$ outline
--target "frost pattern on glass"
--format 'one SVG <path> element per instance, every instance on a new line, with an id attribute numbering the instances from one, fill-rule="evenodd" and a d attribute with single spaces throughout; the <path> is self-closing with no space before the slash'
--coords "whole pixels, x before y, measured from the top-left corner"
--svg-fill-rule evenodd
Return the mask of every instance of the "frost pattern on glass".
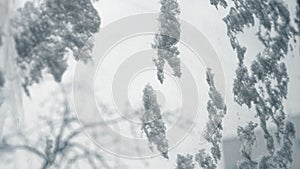
<path id="1" fill-rule="evenodd" d="M 151 85 L 147 84 L 144 89 L 143 91 L 143 95 L 144 111 L 142 115 L 142 125 L 141 129 L 146 135 L 149 142 L 149 147 L 153 152 L 153 146 L 156 145 L 158 151 L 160 151 L 163 157 L 168 159 L 168 150 L 169 146 L 168 145 L 168 141 L 166 137 L 166 127 L 163 121 L 160 110 L 159 105 L 157 102 L 156 94 Z"/>
<path id="2" fill-rule="evenodd" d="M 98 13 L 90 0 L 45 0 L 37 5 L 32 2 L 27 2 L 23 8 L 19 9 L 17 16 L 13 19 L 13 31 L 16 48 L 18 55 L 17 62 L 23 73 L 23 86 L 28 95 L 29 93 L 27 87 L 34 83 L 38 83 L 42 78 L 44 69 L 53 76 L 56 82 L 60 82 L 63 74 L 67 68 L 67 54 L 71 53 L 75 58 L 77 60 L 88 61 L 91 57 L 90 53 L 93 46 L 93 34 L 99 30 L 100 20 Z"/>
<path id="3" fill-rule="evenodd" d="M 155 36 L 154 40 L 154 44 L 152 44 L 152 48 L 157 50 L 157 58 L 153 59 L 154 62 L 157 68 L 157 77 L 162 84 L 165 78 L 164 73 L 164 67 L 166 60 L 173 71 L 173 75 L 177 77 L 181 77 L 180 60 L 179 55 L 180 53 L 178 49 L 177 44 L 180 39 L 180 24 L 178 16 L 180 14 L 180 10 L 179 5 L 176 0 L 160 0 L 161 5 L 160 12 L 158 20 L 159 22 L 159 29 Z"/>

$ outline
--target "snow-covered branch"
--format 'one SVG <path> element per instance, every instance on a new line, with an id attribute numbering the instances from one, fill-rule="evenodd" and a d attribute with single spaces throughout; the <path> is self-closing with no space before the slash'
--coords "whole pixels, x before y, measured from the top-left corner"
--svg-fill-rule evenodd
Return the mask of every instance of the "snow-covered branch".
<path id="1" fill-rule="evenodd" d="M 257 168 L 258 163 L 255 161 L 251 155 L 252 155 L 252 149 L 254 145 L 256 142 L 256 137 L 254 131 L 254 130 L 257 126 L 257 124 L 253 122 L 249 122 L 245 127 L 238 127 L 237 132 L 239 139 L 242 143 L 241 149 L 241 154 L 243 158 L 242 160 L 238 161 L 237 165 L 239 169 L 252 169 Z"/>
<path id="2" fill-rule="evenodd" d="M 90 53 L 93 47 L 93 34 L 99 30 L 100 24 L 100 18 L 95 8 L 90 0 L 64 0 L 60 1 L 54 0 L 42 0 L 38 6 L 32 2 L 26 2 L 23 8 L 19 9 L 17 16 L 13 19 L 12 26 L 16 49 L 18 54 L 17 61 L 18 66 L 23 72 L 23 86 L 28 95 L 29 93 L 27 87 L 34 83 L 38 83 L 43 78 L 43 70 L 45 70 L 54 77 L 55 81 L 60 82 L 63 74 L 67 68 L 67 56 L 70 50 L 76 60 L 88 61 L 91 57 Z"/>
<path id="3" fill-rule="evenodd" d="M 157 77 L 162 84 L 165 78 L 164 73 L 164 69 L 165 61 L 167 61 L 170 66 L 173 70 L 173 75 L 177 77 L 181 77 L 180 60 L 179 55 L 180 53 L 178 49 L 177 44 L 180 39 L 180 24 L 178 16 L 180 14 L 180 10 L 179 5 L 176 0 L 160 0 L 161 5 L 160 12 L 158 20 L 159 22 L 159 31 L 155 34 L 154 43 L 151 47 L 157 50 L 157 57 L 154 61 L 157 68 Z"/>
<path id="4" fill-rule="evenodd" d="M 162 118 L 161 113 L 157 100 L 155 92 L 150 84 L 147 84 L 143 90 L 143 94 L 144 112 L 142 116 L 142 130 L 146 135 L 148 139 L 150 149 L 153 150 L 153 145 L 157 146 L 158 151 L 160 151 L 163 157 L 168 159 L 168 150 L 169 146 L 168 145 L 168 141 L 166 137 L 166 127 L 164 123 Z"/>
<path id="5" fill-rule="evenodd" d="M 209 86 L 209 95 L 210 99 L 207 104 L 207 110 L 209 115 L 209 119 L 206 125 L 206 130 L 204 136 L 204 137 L 207 141 L 207 142 L 211 144 L 210 151 L 210 153 L 206 153 L 205 149 L 201 149 L 197 155 L 195 156 L 196 160 L 202 168 L 209 169 L 214 169 L 216 168 L 218 163 L 221 159 L 221 149 L 220 145 L 222 141 L 222 131 L 223 129 L 222 122 L 227 110 L 226 106 L 223 99 L 221 95 L 216 88 L 214 82 L 214 76 L 210 69 L 208 69 L 207 72 L 207 79 L 206 79 Z"/>
<path id="6" fill-rule="evenodd" d="M 230 9 L 228 15 L 223 19 L 227 26 L 227 34 L 230 40 L 232 47 L 236 52 L 238 60 L 238 67 L 236 70 L 236 76 L 233 89 L 235 101 L 241 105 L 245 105 L 250 109 L 253 105 L 256 112 L 256 116 L 259 120 L 259 125 L 263 132 L 268 153 L 263 156 L 257 165 L 249 156 L 246 162 L 245 160 L 239 163 L 239 167 L 251 166 L 250 168 L 259 166 L 259 168 L 272 167 L 288 168 L 292 161 L 289 156 L 281 156 L 279 155 L 284 146 L 284 152 L 291 152 L 291 146 L 285 146 L 293 143 L 285 140 L 287 130 L 286 125 L 293 126 L 291 122 L 287 121 L 284 109 L 283 101 L 287 98 L 289 77 L 288 77 L 286 65 L 283 59 L 287 56 L 290 50 L 292 50 L 291 42 L 300 33 L 292 26 L 290 13 L 284 1 L 278 0 L 265 0 L 267 1 L 251 0 L 247 1 L 243 0 L 235 0 L 233 5 Z M 247 48 L 241 45 L 237 36 L 243 32 L 246 27 L 253 27 L 258 29 L 256 35 L 258 40 L 264 48 L 263 51 L 259 52 L 251 64 L 249 69 L 244 62 Z M 268 130 L 270 123 L 274 123 L 277 129 L 274 133 Z M 244 159 L 249 155 L 250 151 L 246 150 L 242 146 L 242 154 Z M 239 133 L 240 138 L 244 135 L 247 129 L 239 128 Z M 252 140 L 242 139 L 243 144 L 251 145 Z M 254 128 L 253 123 L 249 123 L 246 128 Z M 282 165 L 278 157 L 287 163 Z M 276 138 L 278 146 L 274 143 Z M 248 131 L 249 137 L 252 131 Z M 296 16 L 296 25 L 298 21 Z"/>
<path id="7" fill-rule="evenodd" d="M 186 156 L 180 155 L 178 153 L 177 158 L 177 165 L 176 169 L 194 169 L 195 166 L 193 162 L 193 156 L 188 154 Z"/>

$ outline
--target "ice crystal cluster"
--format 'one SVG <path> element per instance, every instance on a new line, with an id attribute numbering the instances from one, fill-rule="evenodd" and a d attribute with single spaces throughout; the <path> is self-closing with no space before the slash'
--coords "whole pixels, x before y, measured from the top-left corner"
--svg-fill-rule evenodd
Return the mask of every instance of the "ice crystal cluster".
<path id="1" fill-rule="evenodd" d="M 147 84 L 144 89 L 143 92 L 144 114 L 143 112 L 142 117 L 142 125 L 141 129 L 146 135 L 149 142 L 149 147 L 152 151 L 153 150 L 153 146 L 156 146 L 158 151 L 161 152 L 161 153 L 163 157 L 168 159 L 168 141 L 166 137 L 166 127 L 163 121 L 161 113 L 158 102 L 157 101 L 156 94 L 151 85 Z"/>
<path id="2" fill-rule="evenodd" d="M 289 79 L 286 66 L 284 60 L 291 48 L 291 41 L 300 33 L 293 27 L 291 16 L 286 4 L 280 0 L 234 0 L 233 6 L 229 9 L 229 14 L 223 19 L 227 26 L 227 34 L 233 49 L 236 51 L 238 60 L 238 67 L 236 71 L 236 76 L 233 89 L 235 101 L 241 105 L 246 105 L 249 109 L 253 108 L 256 112 L 256 117 L 258 118 L 260 127 L 263 132 L 268 152 L 260 157 L 256 163 L 249 155 L 249 150 L 243 150 L 243 147 L 251 147 L 252 141 L 245 139 L 240 139 L 243 143 L 242 151 L 242 155 L 245 160 L 238 163 L 240 168 L 289 168 L 292 162 L 292 143 L 295 133 L 294 125 L 286 119 L 286 115 L 283 103 L 287 96 Z M 264 48 L 263 51 L 259 52 L 251 64 L 249 69 L 244 61 L 247 48 L 239 43 L 238 35 L 244 32 L 246 27 L 253 27 L 257 29 L 256 37 Z M 244 130 L 241 126 L 238 131 L 240 138 L 248 131 L 248 138 L 254 138 L 254 132 L 245 129 L 253 128 L 253 123 L 249 123 Z M 270 132 L 267 127 L 273 123 L 277 128 L 275 132 Z M 299 18 L 296 17 L 295 22 L 299 24 Z M 297 11 L 299 14 L 299 1 Z"/>
<path id="3" fill-rule="evenodd" d="M 23 73 L 23 86 L 25 90 L 28 93 L 27 87 L 34 83 L 38 83 L 42 79 L 44 70 L 52 75 L 57 82 L 61 81 L 63 73 L 67 70 L 67 54 L 71 53 L 75 58 L 77 60 L 86 61 L 91 58 L 90 52 L 93 46 L 93 34 L 99 30 L 100 24 L 100 18 L 91 1 L 92 0 L 43 0 L 38 4 L 28 1 L 23 8 L 19 9 L 17 16 L 14 18 L 13 22 L 15 46 L 18 54 L 17 62 Z"/>
<path id="4" fill-rule="evenodd" d="M 206 149 L 201 149 L 198 154 L 196 154 L 195 158 L 196 160 L 202 168 L 209 169 L 214 169 L 217 167 L 217 163 L 220 161 L 221 157 L 221 153 L 222 131 L 223 129 L 222 122 L 227 110 L 226 106 L 223 99 L 221 95 L 216 88 L 214 82 L 213 74 L 209 68 L 207 71 L 207 82 L 209 86 L 209 95 L 210 99 L 207 104 L 207 109 L 209 116 L 208 122 L 207 122 L 206 126 L 206 130 L 204 136 L 204 137 L 210 145 L 211 143 L 210 152 L 208 153 L 204 150 Z"/>
<path id="5" fill-rule="evenodd" d="M 152 46 L 152 48 L 157 50 L 157 58 L 154 59 L 154 62 L 157 68 L 157 77 L 162 84 L 165 78 L 164 73 L 164 67 L 166 60 L 168 64 L 169 64 L 173 71 L 173 75 L 177 77 L 181 77 L 180 62 L 181 62 L 179 56 L 180 53 L 178 49 L 177 44 L 180 39 L 180 24 L 178 16 L 180 14 L 180 10 L 179 5 L 176 0 L 160 0 L 161 5 L 160 12 L 158 20 L 159 22 L 159 31 L 155 34 L 154 43 Z"/>

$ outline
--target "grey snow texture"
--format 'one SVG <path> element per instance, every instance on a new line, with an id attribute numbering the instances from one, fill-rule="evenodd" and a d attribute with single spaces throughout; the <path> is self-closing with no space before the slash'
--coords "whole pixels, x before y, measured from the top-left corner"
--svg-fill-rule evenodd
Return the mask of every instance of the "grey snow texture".
<path id="1" fill-rule="evenodd" d="M 223 99 L 221 95 L 217 90 L 215 86 L 214 81 L 213 75 L 210 69 L 208 69 L 207 72 L 207 82 L 209 86 L 209 95 L 210 99 L 207 104 L 207 110 L 209 115 L 209 119 L 206 125 L 206 130 L 204 136 L 204 137 L 207 141 L 207 142 L 211 144 L 210 151 L 210 153 L 206 153 L 205 149 L 201 149 L 197 155 L 195 157 L 196 160 L 202 168 L 209 169 L 214 169 L 216 168 L 218 163 L 221 159 L 221 153 L 222 131 L 223 129 L 222 122 L 227 110 L 226 106 Z"/>
<path id="2" fill-rule="evenodd" d="M 199 150 L 199 151 L 195 156 L 195 160 L 199 165 L 201 167 L 205 169 L 216 169 L 218 163 L 221 159 L 221 153 L 222 131 L 223 130 L 222 123 L 223 119 L 227 111 L 227 109 L 223 99 L 221 95 L 216 88 L 214 82 L 214 75 L 209 68 L 207 71 L 207 82 L 209 86 L 209 95 L 210 99 L 207 103 L 207 108 L 209 119 L 206 125 L 206 129 L 204 137 L 210 145 L 211 144 L 209 153 L 204 149 Z M 194 167 L 192 158 L 194 157 L 188 154 L 186 157 L 179 155 L 177 157 L 177 169 L 193 169 Z"/>
<path id="3" fill-rule="evenodd" d="M 0 73 L 0 91 L 3 86 L 4 86 L 5 82 L 4 76 L 1 70 Z"/>
<path id="4" fill-rule="evenodd" d="M 218 9 L 218 5 L 220 5 L 225 8 L 227 7 L 227 2 L 224 0 L 210 0 L 210 4 L 213 5 Z"/>
<path id="5" fill-rule="evenodd" d="M 249 122 L 245 127 L 238 127 L 237 132 L 239 140 L 243 143 L 242 144 L 241 149 L 240 149 L 242 157 L 242 160 L 238 161 L 237 166 L 238 164 L 239 168 L 248 169 L 257 168 L 257 162 L 255 162 L 252 158 L 252 149 L 256 142 L 256 137 L 254 133 L 254 129 L 256 128 L 258 124 L 253 122 Z"/>
<path id="6" fill-rule="evenodd" d="M 297 0 L 296 15 L 295 21 L 297 25 L 298 29 L 298 35 L 300 35 L 300 0 Z"/>
<path id="7" fill-rule="evenodd" d="M 2 93 L 1 95 L 2 91 L 2 87 L 3 88 L 5 83 L 5 79 L 3 74 L 1 70 L 0 71 L 0 106 L 1 106 L 3 102 Z"/>
<path id="8" fill-rule="evenodd" d="M 2 43 L 2 38 L 3 34 L 1 26 L 0 27 L 0 48 L 2 46 L 3 42 Z"/>
<path id="9" fill-rule="evenodd" d="M 185 156 L 181 155 L 177 155 L 177 168 L 175 169 L 194 169 L 193 158 L 193 156 L 188 154 Z"/>
<path id="10" fill-rule="evenodd" d="M 29 93 L 27 87 L 34 83 L 38 83 L 42 78 L 44 69 L 53 76 L 56 82 L 60 82 L 63 74 L 67 68 L 67 55 L 72 54 L 76 60 L 87 61 L 91 58 L 90 52 L 91 52 L 93 45 L 93 34 L 99 31 L 100 25 L 100 18 L 91 1 L 92 0 L 42 0 L 38 5 L 31 2 L 26 2 L 25 6 L 19 10 L 17 15 L 13 21 L 14 37 L 17 52 L 19 56 L 17 59 L 17 63 L 23 72 L 23 86 L 28 95 Z"/>
<path id="11" fill-rule="evenodd" d="M 161 5 L 160 12 L 158 20 L 159 22 L 159 29 L 155 36 L 154 40 L 154 44 L 152 44 L 152 48 L 157 50 L 157 58 L 153 59 L 154 62 L 157 68 L 157 77 L 162 84 L 165 78 L 164 73 L 164 67 L 166 60 L 173 71 L 173 75 L 177 77 L 181 77 L 180 60 L 179 55 L 180 53 L 178 49 L 177 44 L 180 39 L 180 32 L 181 32 L 179 19 L 178 16 L 180 14 L 180 10 L 179 5 L 176 0 L 160 0 Z"/>
<path id="12" fill-rule="evenodd" d="M 149 147 L 153 152 L 153 146 L 156 146 L 158 151 L 161 152 L 161 153 L 163 157 L 168 159 L 168 150 L 169 146 L 168 145 L 168 141 L 166 137 L 166 127 L 163 121 L 160 110 L 159 105 L 157 102 L 156 94 L 151 85 L 147 84 L 144 89 L 143 92 L 144 114 L 143 112 L 142 117 L 142 125 L 141 129 L 146 135 L 149 142 Z"/>
<path id="13" fill-rule="evenodd" d="M 251 151 L 249 150 L 252 146 L 255 139 L 254 133 L 255 123 L 251 122 L 246 126 L 238 128 L 238 134 L 242 143 L 241 151 L 243 158 L 238 164 L 238 168 L 242 169 L 247 168 L 289 168 L 293 160 L 292 155 L 292 145 L 295 134 L 295 129 L 293 124 L 286 119 L 283 102 L 287 96 L 289 79 L 286 66 L 284 59 L 288 54 L 289 50 L 292 50 L 291 39 L 295 40 L 299 33 L 299 0 L 297 2 L 296 17 L 295 22 L 298 27 L 298 31 L 292 26 L 290 14 L 286 4 L 281 0 L 235 0 L 233 5 L 230 9 L 229 14 L 223 19 L 227 26 L 227 34 L 233 49 L 236 51 L 238 60 L 238 67 L 236 71 L 236 76 L 233 89 L 235 101 L 241 105 L 246 105 L 249 109 L 254 107 L 256 111 L 256 117 L 258 117 L 260 127 L 263 132 L 268 153 L 262 155 L 255 161 L 251 156 Z M 252 62 L 249 70 L 244 61 L 247 48 L 241 45 L 238 39 L 238 35 L 244 32 L 245 27 L 256 27 L 258 30 L 256 36 L 264 48 L 263 51 L 259 52 L 256 57 Z M 273 123 L 278 129 L 274 132 L 270 132 L 267 126 Z"/>

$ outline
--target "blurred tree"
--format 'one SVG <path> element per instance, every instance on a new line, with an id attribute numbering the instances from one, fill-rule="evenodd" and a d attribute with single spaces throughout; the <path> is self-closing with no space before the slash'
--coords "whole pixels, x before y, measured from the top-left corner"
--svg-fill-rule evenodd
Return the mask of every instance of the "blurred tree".
<path id="1" fill-rule="evenodd" d="M 17 134 L 13 133 L 9 133 L 0 140 L 0 154 L 5 153 L 7 154 L 19 151 L 24 151 L 27 155 L 33 154 L 41 160 L 41 169 L 47 169 L 51 168 L 62 169 L 70 169 L 79 162 L 86 168 L 95 169 L 101 167 L 101 168 L 110 169 L 112 168 L 105 158 L 102 152 L 91 145 L 86 143 L 82 136 L 84 136 L 84 130 L 93 129 L 95 130 L 99 127 L 107 125 L 107 123 L 118 123 L 122 118 L 113 119 L 110 121 L 99 121 L 85 124 L 81 126 L 75 114 L 70 111 L 70 107 L 66 95 L 62 103 L 60 103 L 56 97 L 51 98 L 56 100 L 56 104 L 61 104 L 56 112 L 52 112 L 50 116 L 40 116 L 41 126 L 28 131 L 24 131 Z M 45 128 L 50 132 L 45 132 Z M 31 137 L 37 134 L 37 137 Z M 103 137 L 103 133 L 99 133 Z M 60 94 L 65 92 L 63 90 Z"/>
<path id="2" fill-rule="evenodd" d="M 18 5 L 18 0 L 10 1 L 12 0 L 2 0 L 0 3 L 0 23 L 1 27 L 0 34 L 1 38 L 0 53 L 0 69 L 2 72 L 2 76 L 5 81 L 0 92 L 0 97 L 2 100 L 2 104 L 0 107 L 0 139 L 2 136 L 2 130 L 5 123 L 7 117 L 12 118 L 16 126 L 13 130 L 18 130 L 20 127 L 23 120 L 23 110 L 21 89 L 20 84 L 19 77 L 20 75 L 16 63 L 16 58 L 17 56 L 12 35 L 11 29 L 10 20 L 14 17 L 15 11 Z"/>

